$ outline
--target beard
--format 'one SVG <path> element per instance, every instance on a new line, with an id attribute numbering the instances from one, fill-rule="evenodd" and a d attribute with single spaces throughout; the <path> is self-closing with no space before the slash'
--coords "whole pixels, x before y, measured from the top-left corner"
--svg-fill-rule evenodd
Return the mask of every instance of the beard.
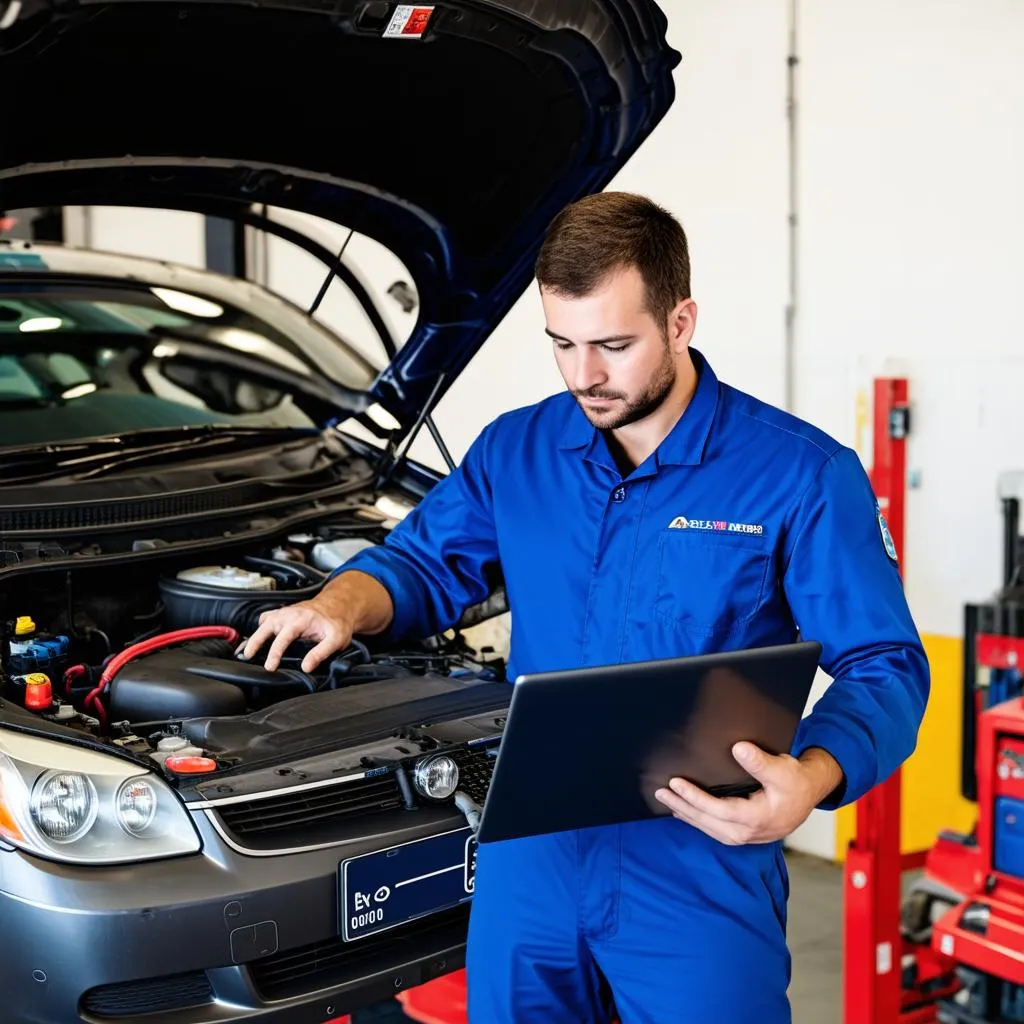
<path id="1" fill-rule="evenodd" d="M 600 388 L 595 388 L 573 393 L 589 422 L 598 430 L 615 430 L 642 420 L 660 407 L 671 391 L 676 381 L 676 366 L 666 345 L 664 358 L 655 374 L 642 391 L 632 397 L 620 392 L 615 392 Z M 581 398 L 599 398 L 621 403 L 603 412 L 593 410 L 580 403 Z"/>

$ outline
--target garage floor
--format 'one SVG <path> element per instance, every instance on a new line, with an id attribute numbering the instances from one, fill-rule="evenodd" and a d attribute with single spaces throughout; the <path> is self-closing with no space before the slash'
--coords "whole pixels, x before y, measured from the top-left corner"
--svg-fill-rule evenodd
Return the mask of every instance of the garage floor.
<path id="1" fill-rule="evenodd" d="M 790 877 L 789 925 L 788 934 L 793 963 L 790 997 L 793 1013 L 793 1024 L 819 1024 L 842 1021 L 842 868 L 819 859 L 791 852 L 787 854 Z"/>

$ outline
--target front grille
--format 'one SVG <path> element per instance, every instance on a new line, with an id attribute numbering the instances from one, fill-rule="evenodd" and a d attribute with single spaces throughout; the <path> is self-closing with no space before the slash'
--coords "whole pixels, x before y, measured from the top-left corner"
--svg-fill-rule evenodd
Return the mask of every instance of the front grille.
<path id="1" fill-rule="evenodd" d="M 267 1000 L 290 998 L 320 989 L 342 984 L 374 973 L 391 971 L 411 962 L 433 956 L 443 951 L 465 945 L 470 905 L 466 904 L 431 915 L 365 938 L 349 942 L 339 938 L 279 953 L 250 964 L 251 977 L 262 997 Z M 456 964 L 449 962 L 446 969 L 456 969 Z"/>
<path id="2" fill-rule="evenodd" d="M 354 780 L 314 789 L 292 790 L 275 796 L 223 804 L 215 809 L 220 821 L 240 845 L 256 850 L 267 851 L 301 848 L 308 845 L 334 841 L 347 837 L 342 825 L 356 819 L 396 811 L 403 807 L 402 794 L 396 774 L 387 774 Z M 447 751 L 459 766 L 461 787 L 481 806 L 486 798 L 495 760 L 484 747 L 451 749 Z"/>
<path id="3" fill-rule="evenodd" d="M 164 1012 L 189 1008 L 209 1003 L 214 995 L 205 972 L 197 971 L 167 977 L 100 986 L 86 992 L 82 1000 L 82 1008 L 92 1016 L 111 1019 L 131 1017 L 148 1013 Z"/>
<path id="4" fill-rule="evenodd" d="M 459 788 L 468 793 L 478 804 L 482 805 L 487 795 L 494 767 L 494 758 L 487 749 L 478 747 L 461 749 L 450 752 L 459 768 Z"/>
<path id="5" fill-rule="evenodd" d="M 309 829 L 317 829 L 353 818 L 395 809 L 402 805 L 401 793 L 395 774 L 391 772 L 385 775 L 353 780 L 321 788 L 295 791 L 254 801 L 242 801 L 221 806 L 217 811 L 224 825 L 241 840 L 268 837 L 288 846 L 287 838 L 298 839 L 297 834 Z"/>

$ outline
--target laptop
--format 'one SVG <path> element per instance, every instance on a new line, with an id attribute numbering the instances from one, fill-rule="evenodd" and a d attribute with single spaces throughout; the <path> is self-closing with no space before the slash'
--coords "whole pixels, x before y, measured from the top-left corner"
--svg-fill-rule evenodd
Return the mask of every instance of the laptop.
<path id="1" fill-rule="evenodd" d="M 745 796 L 760 788 L 730 753 L 734 743 L 745 739 L 776 755 L 790 750 L 816 674 L 822 648 L 818 642 L 802 641 L 790 644 L 662 660 L 521 675 L 516 681 L 477 835 L 479 843 L 648 819 L 672 813 L 653 796 L 673 777 L 683 777 L 716 796 Z"/>

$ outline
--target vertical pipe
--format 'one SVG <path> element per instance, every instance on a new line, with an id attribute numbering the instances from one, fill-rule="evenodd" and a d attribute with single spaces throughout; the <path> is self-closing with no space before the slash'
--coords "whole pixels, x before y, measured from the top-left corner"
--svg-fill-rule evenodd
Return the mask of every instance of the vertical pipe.
<path id="1" fill-rule="evenodd" d="M 1004 557 L 1003 586 L 1010 586 L 1014 581 L 1017 571 L 1019 539 L 1020 505 L 1018 498 L 1003 498 L 1004 538 Z"/>
<path id="2" fill-rule="evenodd" d="M 798 168 L 797 87 L 799 0 L 789 0 L 789 36 L 787 60 L 787 95 L 786 110 L 788 133 L 787 150 L 788 198 L 788 297 L 785 320 L 784 363 L 784 406 L 787 411 L 796 413 L 796 344 L 798 281 L 798 196 L 797 173 Z"/>
<path id="3" fill-rule="evenodd" d="M 978 712 L 977 659 L 978 606 L 967 604 L 964 609 L 964 634 L 961 691 L 962 722 L 961 727 L 961 793 L 965 800 L 977 802 L 977 776 L 975 766 L 975 759 L 977 747 L 977 716 Z"/>
<path id="4" fill-rule="evenodd" d="M 238 221 L 206 216 L 204 220 L 205 238 L 205 264 L 207 269 L 222 274 L 235 277 L 244 277 L 246 272 L 246 257 L 244 239 L 244 228 Z"/>

